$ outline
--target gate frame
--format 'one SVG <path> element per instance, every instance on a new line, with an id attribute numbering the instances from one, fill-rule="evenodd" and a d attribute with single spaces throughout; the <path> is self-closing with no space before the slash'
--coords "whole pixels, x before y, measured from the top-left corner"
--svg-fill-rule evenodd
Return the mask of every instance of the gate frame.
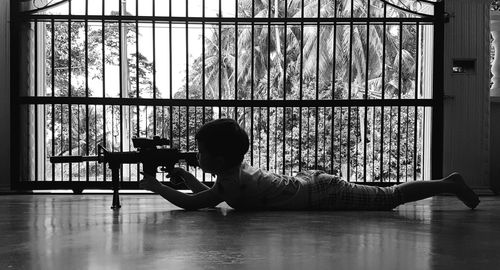
<path id="1" fill-rule="evenodd" d="M 22 36 L 21 31 L 23 19 L 27 17 L 21 13 L 20 1 L 10 0 L 11 24 L 10 29 L 11 35 L 10 45 L 11 59 L 10 67 L 11 71 L 10 76 L 11 86 L 10 93 L 11 113 L 10 138 L 11 148 L 11 190 L 58 189 L 71 189 L 79 194 L 84 189 L 112 189 L 112 181 L 96 182 L 63 182 L 21 181 L 20 176 L 20 150 L 22 146 L 20 138 L 20 115 L 22 105 L 47 104 L 53 103 L 62 104 L 86 104 L 92 100 L 92 104 L 109 104 L 109 98 L 91 98 L 86 101 L 81 98 L 69 97 L 65 98 L 37 97 L 21 97 L 19 92 L 21 79 L 19 71 L 21 67 L 20 61 L 15 61 L 21 57 Z M 444 61 L 444 25 L 448 20 L 448 15 L 444 9 L 444 1 L 431 2 L 426 0 L 421 1 L 433 3 L 434 7 L 433 24 L 434 28 L 433 39 L 433 70 L 434 74 L 432 83 L 433 87 L 433 94 L 430 102 L 414 102 L 414 100 L 378 100 L 375 104 L 379 106 L 396 106 L 413 105 L 428 106 L 432 107 L 431 162 L 431 179 L 438 179 L 442 177 L 443 169 L 443 126 L 444 122 L 443 111 L 443 103 L 444 91 L 443 87 Z M 154 105 L 158 103 L 164 106 L 191 106 L 197 104 L 198 100 L 144 100 L 137 102 L 137 100 L 128 100 L 124 98 L 117 102 L 122 105 L 130 104 L 137 105 Z M 328 106 L 343 106 L 355 107 L 358 102 L 364 104 L 360 107 L 370 107 L 370 100 L 328 100 Z M 245 105 L 248 101 L 236 100 L 222 100 L 223 103 L 229 102 L 232 107 L 240 107 Z M 285 107 L 294 101 L 285 100 L 281 101 L 260 101 L 266 103 L 275 104 L 280 107 Z M 138 184 L 134 182 L 125 182 L 120 183 L 122 189 L 137 189 Z M 387 186 L 395 184 L 392 182 L 363 182 L 367 185 Z M 111 16 L 115 19 L 135 19 L 135 16 Z M 317 100 L 310 103 L 314 107 L 319 107 L 324 101 Z M 61 15 L 62 18 L 89 17 L 77 15 Z M 207 100 L 200 101 L 205 105 L 211 102 Z M 324 19 L 312 19 L 316 23 Z M 274 20 L 265 18 L 265 22 Z M 45 15 L 38 15 L 42 20 Z M 214 100 L 222 107 L 219 100 Z M 221 21 L 220 17 L 216 18 L 217 22 Z M 305 23 L 308 19 L 301 18 Z M 214 183 L 206 182 L 209 186 Z M 167 181 L 163 184 L 171 185 Z M 391 21 L 385 18 L 386 23 Z M 254 22 L 259 21 L 254 18 Z M 300 108 L 308 107 L 304 105 Z M 353 18 L 344 18 L 348 20 Z M 154 21 L 154 17 L 150 19 Z"/>

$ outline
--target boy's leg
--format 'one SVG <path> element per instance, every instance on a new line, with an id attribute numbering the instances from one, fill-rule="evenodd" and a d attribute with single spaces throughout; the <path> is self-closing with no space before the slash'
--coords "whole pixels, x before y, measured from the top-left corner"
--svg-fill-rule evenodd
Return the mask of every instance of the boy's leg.
<path id="1" fill-rule="evenodd" d="M 403 203 L 416 201 L 434 196 L 443 193 L 450 193 L 455 195 L 466 205 L 472 209 L 474 209 L 480 202 L 478 197 L 471 188 L 466 185 L 461 175 L 457 173 L 453 173 L 448 176 L 440 180 L 420 181 L 416 181 L 404 183 L 397 186 L 402 196 Z"/>

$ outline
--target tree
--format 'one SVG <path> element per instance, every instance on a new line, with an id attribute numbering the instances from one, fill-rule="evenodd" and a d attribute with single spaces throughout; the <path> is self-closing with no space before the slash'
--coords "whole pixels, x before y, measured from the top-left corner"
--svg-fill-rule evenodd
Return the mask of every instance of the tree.
<path id="1" fill-rule="evenodd" d="M 118 66 L 120 54 L 119 28 L 117 24 L 107 23 L 104 28 L 105 38 L 103 42 L 103 28 L 86 27 L 84 23 L 74 22 L 70 24 L 55 22 L 53 30 L 51 24 L 45 24 L 47 45 L 45 54 L 46 68 L 46 77 L 55 79 L 47 81 L 47 95 L 81 97 L 92 96 L 95 91 L 88 82 L 92 80 L 103 80 L 103 69 L 105 65 Z M 54 155 L 97 155 L 97 144 L 102 144 L 116 150 L 113 141 L 119 141 L 120 134 L 111 132 L 119 129 L 119 122 L 113 119 L 122 119 L 118 109 L 104 110 L 98 106 L 70 105 L 56 105 L 49 108 L 47 112 L 46 130 L 48 134 L 47 139 L 47 153 Z M 138 51 L 127 56 L 127 66 L 130 71 L 128 93 L 127 97 L 144 96 L 152 96 L 154 90 L 156 95 L 160 97 L 158 90 L 153 88 L 151 79 L 153 72 L 153 63 Z M 145 129 L 152 130 L 153 115 L 146 112 L 147 108 L 135 107 L 130 109 L 131 134 L 141 135 L 137 114 L 147 115 L 149 124 Z M 128 47 L 135 47 L 136 28 L 134 24 L 124 24 L 125 33 Z M 85 175 L 86 166 L 73 165 L 72 175 L 76 177 Z M 95 175 L 101 167 L 91 163 L 88 174 Z M 103 43 L 106 49 L 103 60 Z M 47 165 L 49 169 L 46 173 L 50 175 L 51 166 Z M 104 125 L 109 126 L 104 135 Z M 104 124 L 104 114 L 108 115 Z M 51 145 L 55 146 L 52 154 Z M 65 170 L 63 174 L 69 173 Z"/>
<path id="2" fill-rule="evenodd" d="M 269 99 L 292 98 L 314 99 L 317 92 L 318 98 L 353 99 L 376 99 L 397 97 L 408 98 L 415 94 L 415 72 L 416 26 L 412 26 L 363 24 L 312 27 L 294 24 L 287 27 L 274 27 L 274 36 L 267 25 L 256 25 L 252 27 L 238 27 L 238 33 L 232 28 L 215 29 L 212 34 L 206 36 L 206 67 L 202 66 L 201 55 L 191 66 L 189 78 L 201 81 L 200 73 L 205 69 L 207 98 L 217 98 L 219 89 L 223 98 L 234 98 L 229 90 L 236 80 L 238 99 L 250 99 L 252 91 L 255 99 Z M 361 166 L 373 166 L 368 170 L 374 173 L 368 177 L 373 180 L 394 179 L 397 166 L 394 160 L 401 159 L 403 153 L 397 151 L 396 141 L 405 142 L 414 132 L 414 114 L 407 108 L 398 112 L 392 109 L 384 111 L 374 108 L 367 110 L 357 108 L 326 110 L 302 108 L 304 110 L 269 110 L 271 122 L 267 123 L 250 109 L 237 116 L 240 124 L 245 125 L 245 120 L 252 117 L 256 131 L 248 130 L 256 136 L 254 143 L 267 139 L 267 125 L 276 127 L 274 144 L 287 145 L 282 148 L 271 145 L 275 150 L 275 159 L 281 159 L 284 151 L 287 159 L 293 160 L 284 171 L 291 171 L 300 162 L 302 168 L 320 168 L 330 170 L 334 161 L 336 170 L 342 172 L 342 168 L 350 157 L 350 171 L 343 173 L 353 175 L 354 179 L 364 178 Z M 321 17 L 367 17 L 367 1 L 354 1 L 338 0 L 334 1 L 321 1 Z M 269 11 L 275 11 L 271 15 L 285 17 L 284 1 L 271 3 L 267 1 L 239 1 L 240 17 L 269 17 Z M 286 8 L 288 17 L 318 17 L 318 1 L 308 1 L 290 0 Z M 319 134 L 309 131 L 291 138 L 287 131 L 302 132 L 296 129 L 298 125 L 305 127 L 318 126 L 327 137 L 338 138 L 338 143 L 325 141 L 318 145 L 323 149 L 316 149 Z M 381 133 L 381 127 L 374 129 L 373 120 L 365 125 L 365 118 L 382 119 L 382 115 L 390 128 Z M 383 16 L 384 2 L 371 2 L 370 12 L 372 17 Z M 311 153 L 297 158 L 300 148 L 325 153 L 318 158 L 311 158 Z M 388 17 L 407 16 L 404 12 L 394 9 L 387 9 Z M 387 167 L 381 170 L 379 164 L 384 150 L 390 154 L 385 156 L 383 165 Z M 416 158 L 414 153 L 405 148 L 405 156 Z M 358 153 L 369 150 L 375 154 L 367 156 Z M 275 114 L 284 120 L 275 123 Z M 261 145 L 255 145 L 255 149 L 266 151 Z M 219 71 L 222 79 L 220 90 L 218 81 Z M 384 145 L 375 146 L 376 141 L 380 144 L 384 136 Z M 403 120 L 398 127 L 398 117 Z M 330 128 L 338 123 L 340 128 Z M 350 120 L 350 130 L 346 129 Z M 275 4 L 270 9 L 268 4 Z M 400 161 L 406 164 L 409 160 Z M 239 66 L 235 66 L 236 58 Z M 197 81 L 195 85 L 202 85 Z"/>

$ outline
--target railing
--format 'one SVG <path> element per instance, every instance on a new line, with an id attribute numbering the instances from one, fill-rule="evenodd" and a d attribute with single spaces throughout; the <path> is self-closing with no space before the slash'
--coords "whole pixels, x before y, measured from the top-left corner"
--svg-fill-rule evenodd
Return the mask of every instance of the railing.
<path id="1" fill-rule="evenodd" d="M 235 118 L 248 131 L 252 143 L 245 162 L 277 173 L 290 174 L 303 170 L 320 169 L 344 177 L 350 181 L 381 184 L 410 181 L 430 177 L 432 136 L 439 133 L 440 106 L 439 72 L 434 73 L 436 50 L 441 41 L 436 39 L 437 27 L 442 24 L 441 11 L 434 13 L 442 3 L 430 1 L 385 1 L 370 0 L 296 1 L 250 1 L 186 1 L 178 9 L 179 1 L 136 1 L 75 0 L 51 3 L 45 8 L 42 2 L 15 9 L 13 29 L 14 55 L 20 60 L 12 66 L 21 76 L 14 76 L 13 94 L 18 114 L 13 115 L 13 143 L 21 150 L 13 155 L 15 170 L 13 188 L 98 188 L 110 186 L 110 171 L 101 165 L 91 162 L 79 164 L 51 164 L 47 157 L 62 155 L 95 155 L 99 143 L 114 151 L 131 151 L 131 137 L 161 136 L 171 138 L 173 146 L 185 151 L 196 151 L 194 133 L 204 122 L 221 117 Z M 121 178 L 125 188 L 136 188 L 141 168 L 137 165 L 124 165 Z M 212 178 L 198 170 L 190 170 L 209 183 Z M 432 162 L 440 163 L 434 152 Z"/>

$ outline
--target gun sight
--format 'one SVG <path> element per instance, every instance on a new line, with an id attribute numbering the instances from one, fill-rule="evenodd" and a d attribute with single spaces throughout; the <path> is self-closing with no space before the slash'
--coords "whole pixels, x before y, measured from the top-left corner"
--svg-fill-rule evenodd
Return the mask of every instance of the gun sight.
<path id="1" fill-rule="evenodd" d="M 158 136 L 154 136 L 152 139 L 148 138 L 144 138 L 138 137 L 132 138 L 133 146 L 139 150 L 144 149 L 155 149 L 159 146 L 167 146 L 170 144 L 170 140 L 169 140 L 165 138 L 161 138 Z"/>

